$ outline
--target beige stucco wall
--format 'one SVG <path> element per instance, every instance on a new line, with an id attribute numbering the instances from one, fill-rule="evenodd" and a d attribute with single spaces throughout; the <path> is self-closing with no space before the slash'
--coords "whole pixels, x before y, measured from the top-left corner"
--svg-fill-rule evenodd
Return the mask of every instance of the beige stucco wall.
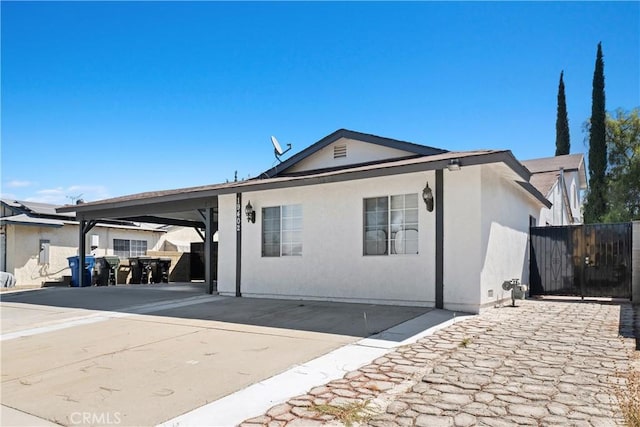
<path id="1" fill-rule="evenodd" d="M 196 242 L 201 243 L 202 239 L 195 229 L 187 227 L 170 227 L 166 229 L 166 233 L 162 235 L 154 250 L 174 251 L 181 252 L 190 252 L 190 242 Z"/>
<path id="2" fill-rule="evenodd" d="M 62 281 L 63 277 L 71 275 L 67 257 L 78 255 L 78 225 L 72 224 L 67 224 L 62 227 L 47 227 L 12 225 L 6 225 L 7 243 L 7 260 L 6 271 L 15 275 L 18 285 L 41 285 L 45 282 L 52 281 Z M 146 240 L 150 251 L 157 245 L 162 233 L 156 232 L 95 226 L 87 235 L 87 253 L 97 256 L 113 255 L 113 239 Z M 41 239 L 50 241 L 49 264 L 39 264 L 39 243 Z M 99 247 L 91 249 L 92 235 L 98 235 Z"/>
<path id="3" fill-rule="evenodd" d="M 118 228 L 96 226 L 88 232 L 86 241 L 87 253 L 96 256 L 113 255 L 113 239 L 136 240 L 147 240 L 147 250 L 159 250 L 161 245 L 161 238 L 164 232 Z M 65 225 L 65 233 L 70 233 L 74 235 L 75 247 L 77 252 L 78 227 L 75 225 Z M 94 249 L 92 246 L 92 236 L 98 236 L 98 247 Z"/>

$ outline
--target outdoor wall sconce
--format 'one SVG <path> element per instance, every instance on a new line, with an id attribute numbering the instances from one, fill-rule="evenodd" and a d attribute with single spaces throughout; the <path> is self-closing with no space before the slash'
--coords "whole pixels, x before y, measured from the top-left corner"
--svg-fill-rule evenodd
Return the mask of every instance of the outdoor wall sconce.
<path id="1" fill-rule="evenodd" d="M 434 199 L 432 191 L 428 184 L 428 180 L 425 187 L 423 190 L 422 196 L 426 206 L 426 208 L 428 212 L 432 212 L 434 207 Z"/>
<path id="2" fill-rule="evenodd" d="M 249 200 L 245 208 L 246 218 L 247 216 L 247 221 L 251 223 L 255 223 L 256 217 L 256 213 L 251 204 Z"/>
<path id="3" fill-rule="evenodd" d="M 449 171 L 459 171 L 461 166 L 460 160 L 458 159 L 451 159 L 447 167 Z"/>

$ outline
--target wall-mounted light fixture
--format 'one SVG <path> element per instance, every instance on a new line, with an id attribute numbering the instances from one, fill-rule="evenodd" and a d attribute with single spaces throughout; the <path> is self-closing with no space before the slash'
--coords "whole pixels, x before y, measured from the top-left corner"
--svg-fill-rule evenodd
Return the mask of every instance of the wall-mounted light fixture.
<path id="1" fill-rule="evenodd" d="M 460 160 L 458 159 L 451 159 L 448 164 L 447 167 L 449 171 L 456 171 L 460 170 L 461 164 Z"/>
<path id="2" fill-rule="evenodd" d="M 255 223 L 256 218 L 256 214 L 249 200 L 245 208 L 245 211 L 247 219 L 248 222 Z"/>
<path id="3" fill-rule="evenodd" d="M 423 190 L 422 196 L 426 206 L 426 208 L 428 212 L 432 212 L 434 207 L 434 199 L 432 191 L 427 181 L 425 188 Z"/>

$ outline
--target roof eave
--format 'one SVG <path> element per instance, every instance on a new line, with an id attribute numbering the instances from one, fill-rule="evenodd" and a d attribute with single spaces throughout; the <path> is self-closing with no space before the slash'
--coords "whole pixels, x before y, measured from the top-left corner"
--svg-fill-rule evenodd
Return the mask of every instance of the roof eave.
<path id="1" fill-rule="evenodd" d="M 551 208 L 552 204 L 547 198 L 528 181 L 515 181 L 523 188 L 534 198 L 547 208 Z"/>
<path id="2" fill-rule="evenodd" d="M 186 210 L 217 206 L 216 196 L 251 191 L 260 191 L 347 181 L 401 174 L 443 169 L 449 165 L 450 160 L 459 156 L 461 160 L 462 167 L 502 162 L 512 169 L 522 180 L 528 182 L 530 177 L 529 171 L 517 161 L 509 150 L 501 151 L 479 152 L 464 156 L 464 153 L 442 153 L 448 155 L 436 160 L 428 156 L 409 162 L 390 162 L 378 165 L 374 168 L 355 168 L 317 175 L 242 181 L 231 185 L 226 184 L 196 191 L 176 190 L 167 195 L 155 196 L 146 198 L 97 202 L 58 208 L 58 212 L 67 212 L 75 209 L 77 216 L 93 216 L 97 213 L 117 209 L 149 207 L 149 205 L 169 204 L 179 202 L 182 210 Z M 167 213 L 175 208 L 171 205 L 164 208 Z"/>

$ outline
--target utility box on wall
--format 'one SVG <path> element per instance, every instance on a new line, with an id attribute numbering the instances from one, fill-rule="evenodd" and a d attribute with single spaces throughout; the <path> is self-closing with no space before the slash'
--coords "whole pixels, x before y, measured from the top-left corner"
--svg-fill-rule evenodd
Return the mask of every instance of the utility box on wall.
<path id="1" fill-rule="evenodd" d="M 49 264 L 50 254 L 50 240 L 46 239 L 40 239 L 39 244 L 39 252 L 38 261 L 39 265 L 47 265 Z"/>

